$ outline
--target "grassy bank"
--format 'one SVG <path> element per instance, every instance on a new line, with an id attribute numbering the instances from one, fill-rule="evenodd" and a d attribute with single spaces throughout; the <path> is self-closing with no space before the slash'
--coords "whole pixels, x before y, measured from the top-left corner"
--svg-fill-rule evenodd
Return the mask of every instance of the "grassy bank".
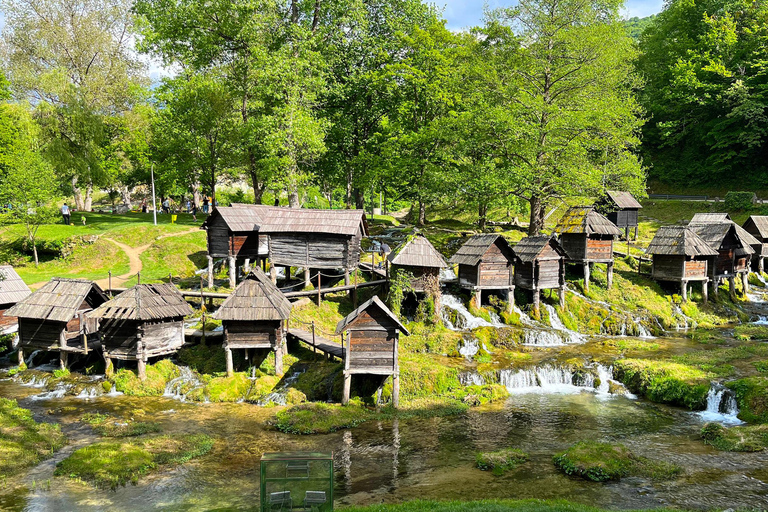
<path id="1" fill-rule="evenodd" d="M 398 504 L 388 505 L 381 504 L 358 507 L 346 507 L 342 509 L 346 512 L 607 512 L 607 510 L 562 500 L 481 500 L 477 501 L 415 501 Z M 657 511 L 666 509 L 653 509 Z"/>
<path id="2" fill-rule="evenodd" d="M 679 467 L 662 461 L 658 461 L 639 456 L 633 453 L 625 445 L 590 441 L 582 441 L 572 446 L 565 451 L 554 456 L 553 460 L 556 467 L 566 474 L 597 482 L 619 479 L 630 476 L 642 476 L 654 479 L 669 479 L 679 475 L 683 470 Z"/>
<path id="3" fill-rule="evenodd" d="M 0 474 L 4 477 L 11 476 L 50 457 L 66 443 L 66 439 L 57 424 L 39 423 L 34 420 L 29 410 L 19 407 L 16 401 L 0 397 Z"/>

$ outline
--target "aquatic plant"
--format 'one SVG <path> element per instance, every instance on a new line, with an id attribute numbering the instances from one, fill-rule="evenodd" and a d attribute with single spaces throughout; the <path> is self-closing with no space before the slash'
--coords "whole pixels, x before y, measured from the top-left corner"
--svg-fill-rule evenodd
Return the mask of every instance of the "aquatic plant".
<path id="1" fill-rule="evenodd" d="M 556 467 L 567 474 L 598 482 L 617 480 L 631 475 L 648 477 L 654 479 L 668 479 L 679 475 L 682 471 L 681 467 L 662 461 L 653 460 L 633 454 L 625 445 L 592 441 L 582 441 L 573 445 L 563 452 L 554 456 L 553 461 Z"/>
<path id="2" fill-rule="evenodd" d="M 742 452 L 752 452 L 763 451 L 768 445 L 768 425 L 735 426 L 727 428 L 718 423 L 708 423 L 701 429 L 701 436 L 705 443 L 712 446 L 721 451 Z"/>
<path id="3" fill-rule="evenodd" d="M 529 460 L 529 455 L 522 450 L 515 448 L 507 448 L 501 450 L 490 452 L 481 452 L 476 454 L 476 466 L 483 471 L 491 471 L 495 476 L 500 476 L 510 470 L 514 469 Z"/>
<path id="4" fill-rule="evenodd" d="M 636 359 L 625 359 L 614 362 L 614 377 L 634 393 L 642 395 L 652 401 L 683 406 L 693 410 L 699 410 L 704 408 L 710 385 L 709 375 L 698 368 L 668 361 Z"/>
<path id="5" fill-rule="evenodd" d="M 133 437 L 151 433 L 157 433 L 161 431 L 160 425 L 153 422 L 142 422 L 131 419 L 123 419 L 112 417 L 108 414 L 92 413 L 87 413 L 82 417 L 80 421 L 93 427 L 94 432 L 100 436 L 105 437 L 119 438 L 124 437 Z"/>
<path id="6" fill-rule="evenodd" d="M 740 419 L 749 423 L 768 423 L 768 378 L 762 377 L 751 377 L 736 380 L 725 384 L 735 392 L 736 398 L 740 412 L 738 416 Z"/>

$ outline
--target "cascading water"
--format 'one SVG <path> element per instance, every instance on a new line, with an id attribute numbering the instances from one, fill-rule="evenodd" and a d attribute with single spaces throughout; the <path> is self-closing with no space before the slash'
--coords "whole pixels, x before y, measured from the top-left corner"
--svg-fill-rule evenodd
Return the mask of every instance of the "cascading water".
<path id="1" fill-rule="evenodd" d="M 35 395 L 29 398 L 34 401 L 47 400 L 61 398 L 66 395 L 69 390 L 72 386 L 71 384 L 63 384 L 59 383 L 53 390 Z"/>
<path id="2" fill-rule="evenodd" d="M 439 280 L 442 282 L 447 282 L 456 281 L 457 277 L 455 273 L 452 269 L 448 268 L 440 269 Z"/>
<path id="3" fill-rule="evenodd" d="M 479 327 L 506 327 L 497 317 L 491 316 L 494 323 L 489 322 L 482 318 L 476 317 L 470 313 L 464 305 L 461 300 L 454 296 L 449 294 L 442 294 L 440 301 L 442 308 L 442 318 L 446 327 L 452 330 L 470 330 Z M 446 308 L 456 311 L 459 315 L 459 320 L 455 325 L 451 322 L 446 310 Z"/>
<path id="4" fill-rule="evenodd" d="M 594 367 L 599 383 L 597 382 L 594 372 L 575 372 L 567 367 L 551 365 L 545 365 L 533 368 L 517 370 L 502 370 L 499 374 L 499 383 L 507 388 L 511 394 L 535 393 L 577 393 L 585 391 L 592 392 L 599 396 L 612 396 L 616 394 L 621 394 L 628 398 L 636 398 L 631 394 L 626 392 L 623 386 L 612 378 L 612 368 L 597 363 Z M 623 390 L 621 393 L 611 393 L 611 382 L 615 390 Z"/>
<path id="5" fill-rule="evenodd" d="M 180 367 L 180 376 L 169 381 L 166 385 L 163 396 L 168 397 L 182 401 L 186 401 L 186 396 L 193 391 L 204 387 L 203 383 L 200 382 L 194 372 L 188 367 Z"/>
<path id="6" fill-rule="evenodd" d="M 563 334 L 563 338 L 566 343 L 582 343 L 587 340 L 584 335 L 566 328 L 562 322 L 555 308 L 548 304 L 543 304 L 548 313 L 551 327 L 555 330 Z"/>
<path id="7" fill-rule="evenodd" d="M 730 424 L 739 424 L 743 423 L 737 416 L 739 411 L 737 402 L 733 392 L 724 386 L 718 383 L 712 383 L 707 396 L 707 409 L 697 414 L 706 421 L 712 421 Z"/>
<path id="8" fill-rule="evenodd" d="M 33 363 L 34 359 L 41 351 L 42 350 L 34 350 L 25 360 L 25 364 L 28 368 L 32 368 Z"/>
<path id="9" fill-rule="evenodd" d="M 459 354 L 466 358 L 471 360 L 478 352 L 480 348 L 478 340 L 469 336 L 465 336 L 462 340 L 461 345 L 459 348 Z"/>
<path id="10" fill-rule="evenodd" d="M 475 372 L 463 372 L 458 375 L 459 382 L 464 386 L 475 385 L 485 385 L 485 380 L 482 376 Z"/>
<path id="11" fill-rule="evenodd" d="M 294 383 L 304 371 L 303 370 L 292 373 L 290 376 L 286 377 L 283 383 L 279 388 L 274 390 L 262 400 L 258 402 L 258 405 L 262 406 L 270 404 L 281 405 L 286 405 L 288 392 L 290 385 Z"/>

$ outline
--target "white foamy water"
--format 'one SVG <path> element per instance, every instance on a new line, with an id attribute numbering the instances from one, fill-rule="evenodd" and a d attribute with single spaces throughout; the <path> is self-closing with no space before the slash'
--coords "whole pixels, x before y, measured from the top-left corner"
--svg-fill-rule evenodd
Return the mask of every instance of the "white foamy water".
<path id="1" fill-rule="evenodd" d="M 462 340 L 461 345 L 459 348 L 459 354 L 468 359 L 472 359 L 478 352 L 480 348 L 478 340 L 471 337 L 467 337 L 465 336 Z"/>
<path id="2" fill-rule="evenodd" d="M 202 388 L 203 384 L 199 380 L 192 370 L 188 367 L 179 367 L 181 372 L 180 376 L 169 381 L 166 385 L 163 396 L 186 402 L 186 398 L 189 393 L 195 390 Z"/>
<path id="3" fill-rule="evenodd" d="M 570 369 L 566 367 L 547 365 L 526 369 L 516 370 L 502 370 L 499 375 L 500 384 L 506 387 L 511 394 L 540 393 L 552 393 L 569 394 L 585 392 L 591 392 L 602 397 L 617 396 L 610 393 L 610 383 L 625 391 L 622 395 L 628 398 L 636 398 L 635 396 L 627 392 L 622 384 L 612 379 L 612 368 L 597 363 L 595 367 L 600 382 L 598 386 L 595 376 L 590 372 L 584 372 L 577 375 Z"/>
<path id="4" fill-rule="evenodd" d="M 54 390 L 35 395 L 29 398 L 34 401 L 47 400 L 61 398 L 66 395 L 67 391 L 72 387 L 70 384 L 58 384 Z"/>
<path id="5" fill-rule="evenodd" d="M 707 406 L 706 410 L 696 413 L 705 421 L 711 421 L 735 425 L 744 423 L 737 416 L 739 412 L 738 405 L 733 392 L 724 386 L 718 383 L 712 383 L 707 396 Z"/>
<path id="6" fill-rule="evenodd" d="M 286 405 L 288 392 L 290 385 L 294 383 L 305 370 L 293 372 L 290 376 L 286 377 L 283 383 L 279 388 L 275 389 L 257 404 L 263 406 L 271 403 L 277 405 Z"/>
<path id="7" fill-rule="evenodd" d="M 485 380 L 482 376 L 475 372 L 463 372 L 458 375 L 459 381 L 463 386 L 476 385 L 485 385 Z"/>
<path id="8" fill-rule="evenodd" d="M 442 294 L 440 302 L 443 307 L 443 313 L 442 318 L 445 325 L 452 330 L 470 330 L 479 327 L 506 327 L 497 316 L 491 316 L 493 323 L 489 322 L 482 318 L 472 315 L 464 305 L 462 301 L 450 294 Z M 445 308 L 451 309 L 457 312 L 461 320 L 455 326 L 449 319 Z"/>

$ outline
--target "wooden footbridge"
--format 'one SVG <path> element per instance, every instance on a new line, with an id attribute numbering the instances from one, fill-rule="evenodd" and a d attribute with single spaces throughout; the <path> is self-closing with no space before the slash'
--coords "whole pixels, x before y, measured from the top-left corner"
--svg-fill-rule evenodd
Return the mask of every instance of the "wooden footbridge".
<path id="1" fill-rule="evenodd" d="M 320 335 L 319 329 L 316 328 L 314 322 L 310 323 L 301 323 L 309 329 L 307 330 L 296 327 L 289 327 L 287 332 L 289 341 L 297 342 L 301 342 L 307 345 L 316 352 L 319 351 L 327 355 L 329 359 L 334 357 L 342 361 L 344 360 L 344 349 L 343 345 L 325 338 Z"/>

